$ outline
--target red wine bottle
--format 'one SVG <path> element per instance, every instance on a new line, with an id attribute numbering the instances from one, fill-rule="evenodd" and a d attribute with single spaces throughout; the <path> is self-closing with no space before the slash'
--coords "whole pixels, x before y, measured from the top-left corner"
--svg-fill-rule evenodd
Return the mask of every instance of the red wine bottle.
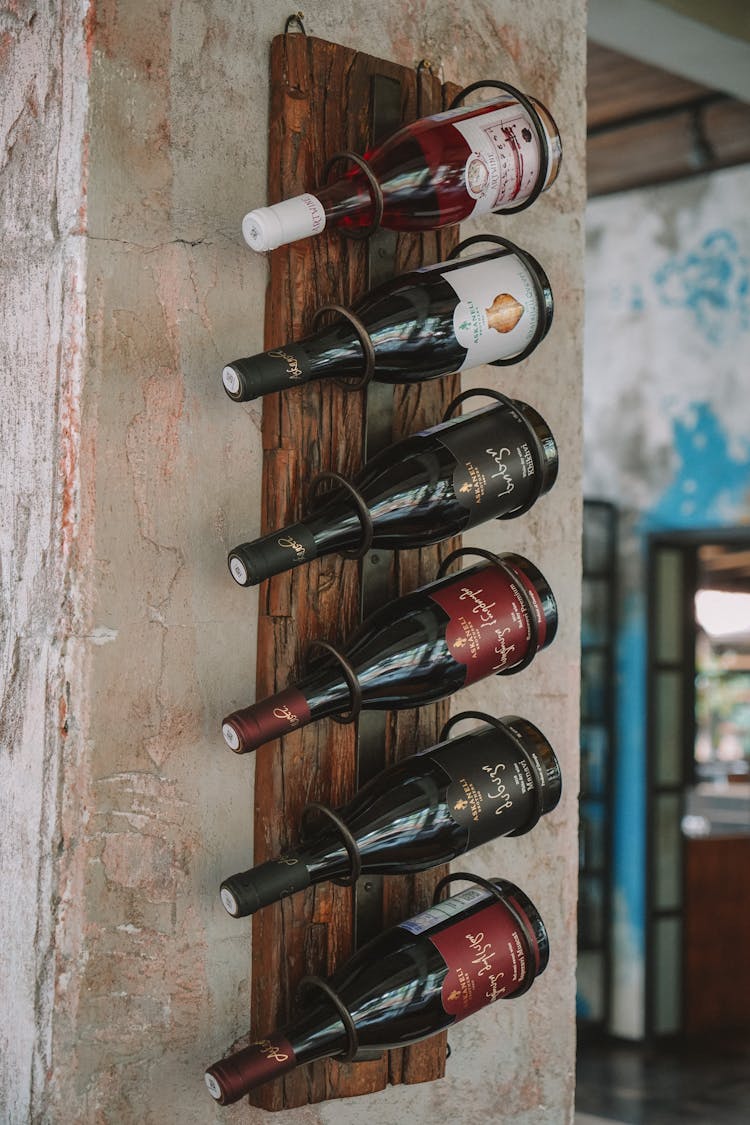
<path id="1" fill-rule="evenodd" d="M 372 1052 L 410 1045 L 442 1030 L 493 1002 L 526 992 L 547 966 L 549 955 L 548 933 L 535 906 L 517 886 L 500 879 L 491 880 L 502 897 L 498 898 L 488 889 L 473 887 L 394 927 L 388 929 L 357 951 L 327 982 L 336 999 L 335 1004 L 326 991 L 310 988 L 303 992 L 298 1016 L 286 1027 L 209 1067 L 205 1081 L 212 1096 L 223 1105 L 232 1103 L 257 1086 L 296 1067 L 323 1058 L 352 1054 L 355 1048 Z M 348 1013 L 352 1023 L 348 1031 L 342 1013 Z"/>
<path id="2" fill-rule="evenodd" d="M 506 248 L 418 269 L 385 282 L 363 298 L 353 309 L 373 341 L 375 381 L 391 383 L 420 382 L 452 372 L 500 360 L 507 362 L 526 355 L 548 331 L 554 310 L 550 283 L 538 263 L 527 252 Z M 222 382 L 229 398 L 241 402 L 317 379 L 362 375 L 366 359 L 358 336 L 350 322 L 340 316 L 329 325 L 307 337 L 254 356 L 233 361 L 223 368 Z"/>
<path id="3" fill-rule="evenodd" d="M 387 549 L 415 548 L 437 543 L 492 518 L 508 518 L 525 511 L 555 483 L 558 466 L 557 446 L 547 424 L 533 408 L 523 402 L 510 400 L 458 417 L 411 436 L 380 452 L 366 464 L 353 483 L 370 514 L 373 531 L 372 546 Z M 348 489 L 337 487 L 304 519 L 253 541 L 238 545 L 228 555 L 229 570 L 239 585 L 248 586 L 327 554 L 357 547 L 362 539 L 362 522 Z"/>
<path id="4" fill-rule="evenodd" d="M 548 741 L 532 723 L 514 715 L 448 740 L 392 766 L 375 777 L 334 813 L 349 832 L 349 845 L 359 853 L 362 874 L 394 874 L 420 871 L 448 862 L 475 847 L 501 836 L 525 834 L 560 801 L 561 783 L 559 763 Z M 221 899 L 229 915 L 242 918 L 269 904 L 316 883 L 351 875 L 352 862 L 341 832 L 331 823 L 304 839 L 299 849 L 230 877 L 221 884 Z"/>
<path id="5" fill-rule="evenodd" d="M 437 701 L 492 673 L 507 673 L 519 668 L 553 640 L 557 625 L 557 606 L 547 580 L 527 559 L 515 554 L 503 554 L 496 563 L 478 564 L 422 587 L 379 608 L 362 623 L 344 652 L 359 687 L 362 708 L 375 710 L 400 709 Z M 242 754 L 320 718 L 340 712 L 353 702 L 342 665 L 328 654 L 299 682 L 224 718 L 222 732 L 231 750 Z"/>
<path id="6" fill-rule="evenodd" d="M 379 146 L 365 153 L 364 159 L 383 193 L 382 226 L 393 230 L 410 231 L 436 230 L 493 211 L 515 208 L 528 199 L 540 181 L 545 191 L 557 176 L 561 158 L 561 145 L 558 130 L 546 107 L 531 99 L 538 115 L 537 121 L 511 93 L 503 93 L 477 105 L 449 110 L 404 126 Z M 257 208 L 245 216 L 242 226 L 244 238 L 255 251 L 266 251 L 321 232 L 325 227 L 366 228 L 372 224 L 376 209 L 367 176 L 358 168 L 330 185 L 271 206 Z"/>

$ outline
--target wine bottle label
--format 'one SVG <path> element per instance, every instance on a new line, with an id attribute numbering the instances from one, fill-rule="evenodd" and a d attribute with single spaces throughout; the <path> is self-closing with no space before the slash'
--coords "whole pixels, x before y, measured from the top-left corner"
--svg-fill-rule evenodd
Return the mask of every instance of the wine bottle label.
<path id="1" fill-rule="evenodd" d="M 535 777 L 531 767 L 512 741 L 498 729 L 490 728 L 452 740 L 437 750 L 431 752 L 431 757 L 443 767 L 451 780 L 447 793 L 447 804 L 452 816 L 467 832 L 467 851 L 497 837 L 521 830 L 533 820 L 536 804 L 536 791 L 544 779 Z"/>
<path id="2" fill-rule="evenodd" d="M 504 206 L 513 206 L 520 203 L 530 195 L 540 173 L 540 147 L 535 127 L 522 107 L 515 101 L 510 104 L 453 124 L 472 150 L 465 164 L 464 179 L 466 191 L 476 202 L 470 216 L 481 215 Z"/>
<path id="3" fill-rule="evenodd" d="M 453 490 L 458 503 L 470 513 L 468 527 L 511 512 L 527 504 L 538 491 L 539 485 L 528 437 L 528 425 L 518 411 L 492 408 L 477 416 L 469 425 L 443 428 L 436 437 L 453 454 L 457 462 L 453 477 Z"/>
<path id="4" fill-rule="evenodd" d="M 421 934 L 434 928 L 441 923 L 452 918 L 470 906 L 484 898 L 491 897 L 487 891 L 478 887 L 474 887 L 438 903 L 410 919 L 400 923 L 400 927 L 415 935 Z"/>
<path id="5" fill-rule="evenodd" d="M 496 258 L 462 265 L 460 269 L 448 270 L 441 275 L 451 286 L 459 299 L 453 314 L 453 327 L 457 342 L 467 351 L 460 369 L 467 369 L 499 359 L 508 359 L 523 352 L 536 332 L 540 313 L 537 295 L 529 270 L 513 253 Z"/>
<path id="6" fill-rule="evenodd" d="M 516 920 L 502 902 L 492 900 L 488 905 L 467 918 L 459 920 L 437 933 L 428 935 L 429 939 L 441 954 L 448 968 L 442 987 L 442 1003 L 446 1013 L 461 1019 L 498 999 L 510 996 L 525 984 L 530 969 L 525 938 Z"/>
<path id="7" fill-rule="evenodd" d="M 489 566 L 458 578 L 428 595 L 449 615 L 446 631 L 446 641 L 454 659 L 467 667 L 465 686 L 491 674 L 505 671 L 520 663 L 526 657 L 532 634 L 527 601 L 519 587 L 520 583 L 538 603 L 539 616 L 543 618 L 541 603 L 533 587 L 519 573 L 517 582 L 497 567 Z M 544 637 L 540 626 L 538 648 Z"/>

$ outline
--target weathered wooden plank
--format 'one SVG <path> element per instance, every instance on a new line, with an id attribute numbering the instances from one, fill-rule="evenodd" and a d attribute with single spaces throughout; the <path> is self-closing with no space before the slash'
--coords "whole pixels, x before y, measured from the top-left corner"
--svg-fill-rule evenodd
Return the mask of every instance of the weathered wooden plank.
<path id="1" fill-rule="evenodd" d="M 268 201 L 272 202 L 294 195 L 319 182 L 326 157 L 339 150 L 365 151 L 369 141 L 372 74 L 383 74 L 401 80 L 403 119 L 409 120 L 442 107 L 440 82 L 429 73 L 421 75 L 418 99 L 416 72 L 321 40 L 290 34 L 272 42 Z M 263 420 L 264 465 L 262 529 L 263 533 L 295 518 L 306 482 L 318 471 L 334 469 L 350 477 L 362 464 L 363 394 L 349 394 L 332 384 L 316 383 L 265 398 Z M 325 885 L 261 911 L 253 918 L 252 1031 L 261 1035 L 288 1019 L 298 979 L 309 973 L 329 974 L 351 951 L 353 938 L 352 891 Z M 304 664 L 304 653 L 312 639 L 341 640 L 352 632 L 358 616 L 359 566 L 334 556 L 272 579 L 261 587 L 256 697 L 263 697 L 292 680 Z M 323 721 L 258 750 L 256 757 L 255 863 L 283 852 L 297 835 L 303 806 L 312 799 L 339 805 L 353 793 L 355 773 L 355 728 Z M 352 304 L 366 289 L 367 246 L 331 233 L 272 251 L 266 310 L 266 348 L 308 332 L 314 311 L 324 303 Z M 254 1104 L 273 1110 L 380 1089 L 390 1081 L 420 1081 L 442 1074 L 445 1044 L 432 1040 L 413 1049 L 389 1067 L 388 1060 L 344 1065 L 328 1062 L 304 1068 L 256 1092 Z M 455 378 L 397 391 L 397 437 L 438 420 L 454 390 Z M 393 880 L 386 896 L 385 919 L 398 922 L 426 902 L 437 877 Z M 393 731 L 408 753 L 433 741 L 445 709 L 431 707 L 398 720 Z M 438 259 L 438 236 L 399 238 L 398 270 Z M 409 589 L 434 575 L 436 550 L 402 559 L 400 589 Z"/>

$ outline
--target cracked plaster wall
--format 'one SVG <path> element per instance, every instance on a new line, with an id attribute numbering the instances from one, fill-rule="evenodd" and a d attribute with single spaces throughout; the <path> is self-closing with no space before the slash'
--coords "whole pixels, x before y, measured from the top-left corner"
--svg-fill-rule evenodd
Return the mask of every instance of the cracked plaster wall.
<path id="1" fill-rule="evenodd" d="M 216 899 L 220 876 L 248 863 L 251 838 L 252 765 L 223 751 L 217 725 L 227 707 L 249 699 L 254 679 L 256 600 L 228 580 L 226 548 L 257 531 L 260 470 L 259 408 L 229 404 L 218 383 L 223 360 L 261 348 L 265 265 L 240 240 L 240 216 L 264 198 L 268 45 L 283 23 L 272 7 L 238 0 L 133 0 L 32 4 L 17 0 L 0 14 L 0 69 L 11 93 L 2 108 L 3 287 L 8 296 L 4 375 L 2 572 L 3 750 L 0 806 L 10 894 L 0 922 L 12 1004 L 2 1037 L 4 1114 L 10 1122 L 189 1122 L 261 1120 L 259 1110 L 215 1108 L 203 1089 L 202 1072 L 248 1025 L 249 926 L 229 920 Z M 527 675 L 466 690 L 459 703 L 527 715 L 551 734 L 567 777 L 563 804 L 531 836 L 486 847 L 472 859 L 475 871 L 512 877 L 536 900 L 551 930 L 552 962 L 530 995 L 517 1005 L 498 1005 L 455 1031 L 447 1081 L 291 1112 L 282 1119 L 303 1123 L 398 1122 L 405 1115 L 559 1125 L 572 1113 L 578 670 L 584 27 L 583 0 L 544 4 L 413 2 L 405 22 L 403 4 L 313 3 L 304 7 L 309 31 L 410 65 L 429 54 L 453 81 L 501 76 L 548 101 L 563 131 L 567 156 L 560 182 L 529 213 L 480 226 L 509 235 L 541 258 L 559 301 L 551 336 L 522 370 L 503 371 L 502 388 L 541 407 L 561 443 L 564 465 L 554 493 L 517 523 L 474 533 L 473 542 L 527 553 L 547 572 L 563 608 L 559 639 Z"/>

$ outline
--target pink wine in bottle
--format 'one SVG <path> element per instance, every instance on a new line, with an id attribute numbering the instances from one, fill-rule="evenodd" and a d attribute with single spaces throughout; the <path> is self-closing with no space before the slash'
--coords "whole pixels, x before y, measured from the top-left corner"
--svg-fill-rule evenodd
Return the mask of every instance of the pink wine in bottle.
<path id="1" fill-rule="evenodd" d="M 533 99 L 537 120 L 508 92 L 477 105 L 453 109 L 422 119 L 404 127 L 363 156 L 383 194 L 382 226 L 393 230 L 420 231 L 439 229 L 489 212 L 515 208 L 528 199 L 540 181 L 545 191 L 557 177 L 561 159 L 560 135 L 548 109 Z M 375 208 L 372 191 L 364 172 L 356 168 L 333 183 L 285 201 L 248 212 L 242 223 L 244 238 L 255 251 L 266 251 L 321 232 L 326 226 L 359 229 L 371 226 Z"/>

